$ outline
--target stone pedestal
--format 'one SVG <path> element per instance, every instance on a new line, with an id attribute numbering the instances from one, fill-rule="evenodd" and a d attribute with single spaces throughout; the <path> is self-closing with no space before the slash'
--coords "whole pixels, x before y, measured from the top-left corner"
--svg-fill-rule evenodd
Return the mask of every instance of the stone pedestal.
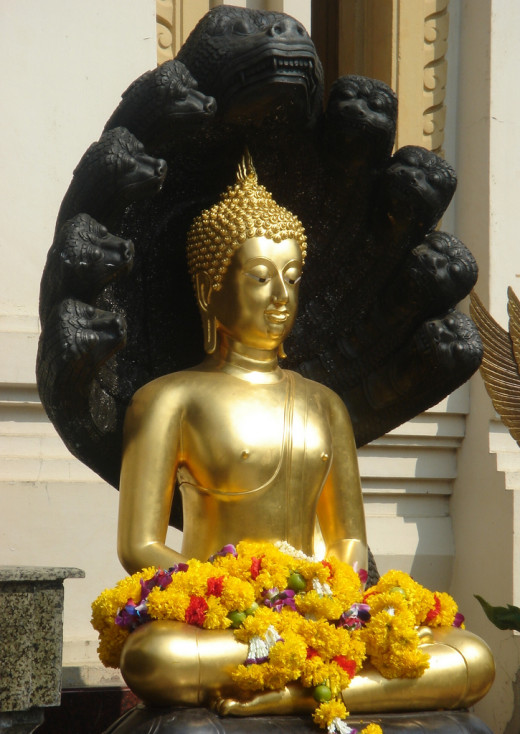
<path id="1" fill-rule="evenodd" d="M 85 574 L 82 570 L 74 568 L 20 567 L 0 566 L 0 730 L 13 734 L 29 734 L 43 722 L 43 707 L 60 705 L 62 654 L 63 600 L 64 595 L 63 582 L 65 578 L 83 578 Z"/>
<path id="2" fill-rule="evenodd" d="M 275 731 L 279 734 L 318 734 L 321 730 L 313 722 L 311 716 L 283 716 L 233 717 L 221 718 L 207 709 L 153 709 L 140 705 L 127 713 L 105 731 L 105 734 L 262 734 Z M 354 716 L 348 718 L 349 727 L 359 730 L 370 723 L 379 724 L 385 734 L 493 734 L 487 726 L 471 713 L 460 711 L 446 712 L 424 712 Z"/>

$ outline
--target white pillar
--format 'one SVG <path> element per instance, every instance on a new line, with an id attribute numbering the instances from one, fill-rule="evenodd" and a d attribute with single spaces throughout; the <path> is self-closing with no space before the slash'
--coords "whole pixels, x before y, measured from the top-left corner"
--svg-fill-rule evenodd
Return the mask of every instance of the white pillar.
<path id="1" fill-rule="evenodd" d="M 462 0 L 452 4 L 460 14 L 460 26 L 458 72 L 457 168 L 459 184 L 456 200 L 456 233 L 477 256 L 480 274 L 476 289 L 496 319 L 506 328 L 506 287 L 515 286 L 520 272 L 518 175 L 520 171 L 519 133 L 520 97 L 516 89 L 520 54 L 518 31 L 520 27 L 520 5 L 514 0 Z M 495 605 L 520 604 L 520 558 L 517 547 L 519 473 L 519 450 L 495 415 L 481 378 L 478 374 L 471 382 L 471 410 L 467 422 L 467 434 L 459 455 L 459 469 L 451 507 L 455 537 L 455 558 L 452 591 L 467 617 L 468 627 L 486 639 L 492 647 L 497 663 L 497 679 L 490 693 L 475 709 L 495 733 L 518 731 L 520 712 L 514 712 L 514 679 L 519 666 L 520 647 L 518 638 L 509 632 L 500 632 L 488 622 L 472 594 L 479 594 Z"/>

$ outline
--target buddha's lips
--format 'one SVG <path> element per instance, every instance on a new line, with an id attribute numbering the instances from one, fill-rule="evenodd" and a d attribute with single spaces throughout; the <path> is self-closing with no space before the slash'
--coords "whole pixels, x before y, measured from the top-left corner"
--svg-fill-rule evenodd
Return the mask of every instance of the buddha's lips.
<path id="1" fill-rule="evenodd" d="M 287 321 L 289 317 L 289 311 L 270 310 L 266 310 L 265 315 L 267 320 L 273 323 L 283 323 Z"/>

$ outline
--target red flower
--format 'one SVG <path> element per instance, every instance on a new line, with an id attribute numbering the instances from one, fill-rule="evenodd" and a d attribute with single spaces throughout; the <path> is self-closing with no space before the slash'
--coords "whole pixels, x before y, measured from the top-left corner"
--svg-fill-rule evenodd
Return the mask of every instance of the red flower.
<path id="1" fill-rule="evenodd" d="M 212 577 L 208 578 L 207 583 L 207 594 L 208 596 L 212 595 L 217 597 L 221 596 L 223 589 L 223 581 L 224 577 L 223 576 L 219 577 Z"/>
<path id="2" fill-rule="evenodd" d="M 310 659 L 314 657 L 319 655 L 319 654 L 313 647 L 309 646 L 308 645 L 306 655 L 306 659 Z"/>
<path id="3" fill-rule="evenodd" d="M 206 601 L 203 597 L 196 596 L 192 596 L 188 607 L 185 613 L 185 621 L 190 624 L 202 627 L 205 618 L 205 614 L 208 609 L 208 605 Z"/>
<path id="4" fill-rule="evenodd" d="M 351 679 L 355 676 L 356 668 L 356 664 L 354 660 L 348 659 L 342 655 L 338 655 L 333 657 L 333 661 L 337 663 L 343 670 L 347 672 Z"/>
<path id="5" fill-rule="evenodd" d="M 357 572 L 361 583 L 365 584 L 368 578 L 368 574 L 367 570 L 363 569 L 359 569 Z"/>
<path id="6" fill-rule="evenodd" d="M 441 604 L 440 599 L 435 593 L 434 595 L 435 601 L 435 605 L 428 613 L 426 617 L 426 623 L 432 622 L 439 614 L 441 610 Z"/>
<path id="7" fill-rule="evenodd" d="M 265 556 L 260 556 L 259 558 L 253 557 L 252 558 L 250 571 L 252 579 L 255 581 L 259 574 L 261 569 L 262 559 Z"/>

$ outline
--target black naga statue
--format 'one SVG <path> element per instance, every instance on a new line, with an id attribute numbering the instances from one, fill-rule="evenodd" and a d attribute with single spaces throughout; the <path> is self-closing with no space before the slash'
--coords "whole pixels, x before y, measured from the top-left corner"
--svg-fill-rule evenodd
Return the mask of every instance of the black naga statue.
<path id="1" fill-rule="evenodd" d="M 441 158 L 421 148 L 408 146 L 392 155 L 398 100 L 384 83 L 356 76 L 338 78 L 323 109 L 322 67 L 304 27 L 284 14 L 220 6 L 209 12 L 196 27 L 175 59 L 143 75 L 128 88 L 98 142 L 92 144 L 78 165 L 62 205 L 42 281 L 40 311 L 42 328 L 37 367 L 40 395 L 47 412 L 69 449 L 111 484 L 118 486 L 123 415 L 133 393 L 152 378 L 196 364 L 204 355 L 199 317 L 185 263 L 185 234 L 192 219 L 234 181 L 236 167 L 247 145 L 262 184 L 304 222 L 310 244 L 300 295 L 300 314 L 286 348 L 286 366 L 325 384 L 342 396 L 351 414 L 358 446 L 365 444 L 431 406 L 469 378 L 479 365 L 483 350 L 472 320 L 452 309 L 471 289 L 477 277 L 476 263 L 467 249 L 454 237 L 434 229 L 456 189 L 455 173 Z"/>

